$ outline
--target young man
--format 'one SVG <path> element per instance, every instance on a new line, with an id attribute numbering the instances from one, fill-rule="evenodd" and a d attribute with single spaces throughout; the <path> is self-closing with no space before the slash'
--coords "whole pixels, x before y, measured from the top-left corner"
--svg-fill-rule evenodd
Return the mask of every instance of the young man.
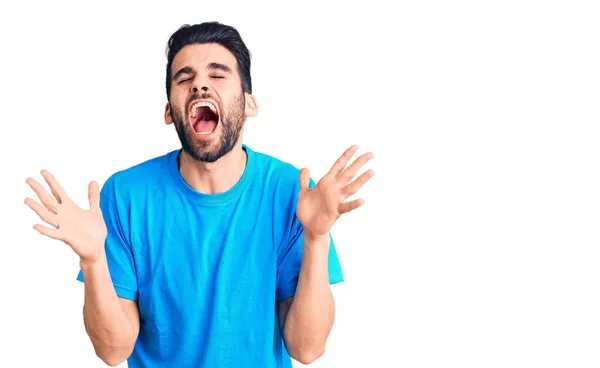
<path id="1" fill-rule="evenodd" d="M 250 54 L 238 32 L 232 27 L 213 22 L 183 27 L 173 34 L 168 43 L 166 123 L 175 125 L 182 148 L 116 173 L 107 180 L 100 193 L 96 182 L 91 182 L 89 188 L 90 209 L 86 211 L 75 205 L 48 171 L 41 172 L 51 189 L 52 195 L 30 177 L 27 182 L 39 197 L 41 204 L 29 198 L 24 201 L 50 226 L 34 225 L 40 233 L 68 244 L 79 255 L 81 270 L 77 279 L 85 282 L 84 323 L 97 355 L 112 367 L 126 360 L 130 367 L 291 367 L 290 356 L 306 365 L 321 356 L 334 321 L 334 303 L 329 284 L 344 281 L 330 230 L 339 216 L 360 206 L 363 200 L 346 201 L 373 175 L 371 169 L 354 180 L 358 171 L 373 155 L 366 153 L 347 166 L 358 147 L 350 147 L 315 186 L 308 172 L 253 150 L 241 142 L 246 118 L 256 116 L 259 109 L 251 88 Z"/>

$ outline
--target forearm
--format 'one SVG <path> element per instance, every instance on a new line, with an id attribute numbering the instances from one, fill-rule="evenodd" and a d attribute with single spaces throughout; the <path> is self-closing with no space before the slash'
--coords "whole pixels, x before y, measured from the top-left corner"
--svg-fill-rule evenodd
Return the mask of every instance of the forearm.
<path id="1" fill-rule="evenodd" d="M 131 353 L 136 338 L 132 322 L 121 305 L 112 283 L 105 254 L 100 260 L 91 264 L 81 262 L 81 268 L 84 276 L 85 292 L 84 306 L 83 311 L 85 328 L 91 340 L 97 355 L 109 365 L 116 364 L 128 358 Z"/>
<path id="2" fill-rule="evenodd" d="M 294 358 L 305 363 L 313 361 L 324 353 L 325 345 L 333 324 L 335 314 L 333 297 L 330 290 L 328 270 L 328 257 L 330 240 L 329 235 L 315 239 L 305 235 L 303 247 L 302 263 L 296 292 L 285 322 L 283 331 L 287 349 Z"/>

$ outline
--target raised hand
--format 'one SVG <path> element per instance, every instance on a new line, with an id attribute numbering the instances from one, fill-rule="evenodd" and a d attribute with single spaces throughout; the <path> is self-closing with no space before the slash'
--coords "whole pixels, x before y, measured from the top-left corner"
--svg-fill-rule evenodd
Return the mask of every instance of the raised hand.
<path id="1" fill-rule="evenodd" d="M 52 226 L 50 227 L 38 224 L 34 225 L 34 229 L 51 238 L 63 241 L 72 248 L 82 261 L 95 262 L 103 256 L 104 244 L 107 234 L 106 226 L 104 222 L 99 204 L 100 197 L 98 183 L 91 181 L 88 188 L 88 194 L 90 206 L 90 210 L 85 210 L 76 205 L 67 195 L 56 179 L 46 169 L 40 172 L 51 189 L 52 196 L 35 179 L 29 178 L 25 182 L 35 191 L 42 204 L 30 198 L 25 198 L 25 203 L 45 222 Z"/>
<path id="2" fill-rule="evenodd" d="M 317 237 L 328 234 L 336 220 L 343 214 L 351 211 L 364 204 L 364 200 L 358 199 L 346 202 L 346 199 L 355 194 L 375 173 L 370 169 L 356 179 L 352 181 L 359 169 L 374 156 L 369 152 L 362 155 L 346 168 L 346 165 L 356 152 L 359 147 L 353 146 L 346 150 L 342 156 L 336 161 L 330 170 L 313 188 L 309 189 L 310 174 L 308 169 L 304 168 L 300 173 L 300 192 L 298 198 L 296 214 L 303 227 L 306 234 Z"/>

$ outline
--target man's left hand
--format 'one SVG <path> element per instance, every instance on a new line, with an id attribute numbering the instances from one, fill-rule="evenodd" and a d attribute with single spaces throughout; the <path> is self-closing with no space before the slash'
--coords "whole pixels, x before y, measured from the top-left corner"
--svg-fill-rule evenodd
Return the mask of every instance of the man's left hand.
<path id="1" fill-rule="evenodd" d="M 309 189 L 310 175 L 309 170 L 305 168 L 300 171 L 300 192 L 298 198 L 296 214 L 304 229 L 305 235 L 315 239 L 327 235 L 335 222 L 341 215 L 357 208 L 364 204 L 364 199 L 357 199 L 346 202 L 348 198 L 356 193 L 374 174 L 373 170 L 366 171 L 356 179 L 352 180 L 363 165 L 374 156 L 371 152 L 364 153 L 346 168 L 346 165 L 356 152 L 359 147 L 353 146 L 346 150 L 342 156 L 336 161 L 330 170 L 314 187 Z"/>

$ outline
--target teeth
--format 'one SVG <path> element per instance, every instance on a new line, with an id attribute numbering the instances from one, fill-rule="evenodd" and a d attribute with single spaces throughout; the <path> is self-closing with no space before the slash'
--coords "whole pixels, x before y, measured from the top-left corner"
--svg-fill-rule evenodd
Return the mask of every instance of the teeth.
<path id="1" fill-rule="evenodd" d="M 202 135 L 207 135 L 212 133 L 216 128 L 216 126 L 213 130 L 204 132 L 197 132 L 197 134 Z"/>
<path id="2" fill-rule="evenodd" d="M 205 101 L 201 101 L 194 104 L 191 109 L 191 117 L 196 117 L 196 112 L 199 107 L 201 107 L 205 106 L 210 108 L 210 109 L 213 113 L 218 115 L 217 112 L 216 107 L 210 102 Z"/>

